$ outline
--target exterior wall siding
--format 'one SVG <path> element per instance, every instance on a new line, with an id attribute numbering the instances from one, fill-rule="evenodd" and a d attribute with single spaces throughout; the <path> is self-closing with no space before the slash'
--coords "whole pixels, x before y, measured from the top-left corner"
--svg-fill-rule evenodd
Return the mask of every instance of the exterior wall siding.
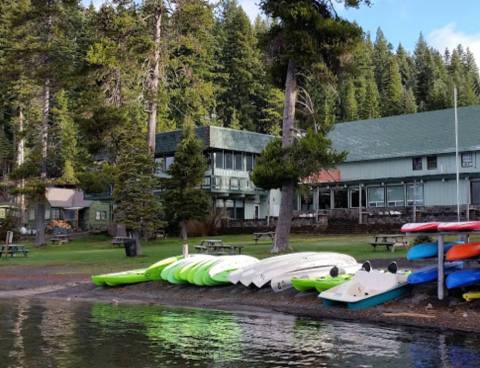
<path id="1" fill-rule="evenodd" d="M 451 205 L 456 205 L 456 180 L 447 180 L 445 181 L 437 180 L 435 181 L 428 181 L 424 182 L 424 200 L 426 206 Z M 462 179 L 460 182 L 460 204 L 467 204 L 469 200 L 469 181 Z"/>
<path id="2" fill-rule="evenodd" d="M 426 156 L 422 157 L 422 170 L 412 170 L 412 157 L 380 160 L 355 162 L 348 162 L 338 165 L 341 175 L 341 180 L 345 182 L 351 181 L 368 180 L 378 180 L 392 178 L 400 178 L 420 176 L 437 175 L 447 174 L 445 175 L 455 174 L 456 166 L 454 153 L 447 155 L 437 155 L 437 169 L 432 170 L 428 170 Z M 475 152 L 474 157 L 474 166 L 467 168 L 460 168 L 460 173 L 480 173 L 480 152 Z"/>

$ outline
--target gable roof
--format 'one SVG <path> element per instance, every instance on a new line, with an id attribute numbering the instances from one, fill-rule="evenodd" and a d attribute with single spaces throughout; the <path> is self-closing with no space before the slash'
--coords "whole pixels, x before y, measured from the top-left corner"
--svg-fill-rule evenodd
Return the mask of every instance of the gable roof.
<path id="1" fill-rule="evenodd" d="M 455 152 L 454 109 L 441 110 L 359 121 L 336 124 L 329 134 L 334 149 L 348 152 L 347 162 L 381 159 L 387 158 L 404 157 Z M 459 134 L 459 151 L 465 151 L 480 150 L 480 105 L 458 108 Z"/>
<path id="2" fill-rule="evenodd" d="M 91 206 L 91 201 L 87 201 L 84 199 L 84 195 L 83 191 L 72 189 L 52 187 L 48 187 L 46 190 L 46 197 L 51 207 L 70 209 L 79 209 Z"/>

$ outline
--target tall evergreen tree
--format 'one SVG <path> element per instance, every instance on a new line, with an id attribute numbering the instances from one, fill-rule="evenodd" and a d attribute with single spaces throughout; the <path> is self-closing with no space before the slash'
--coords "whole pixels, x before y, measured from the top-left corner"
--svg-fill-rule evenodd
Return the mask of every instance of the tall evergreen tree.
<path id="1" fill-rule="evenodd" d="M 153 175 L 154 165 L 148 145 L 144 135 L 145 130 L 135 118 L 125 114 L 125 119 L 122 123 L 122 127 L 120 136 L 121 142 L 116 170 L 113 198 L 115 205 L 114 218 L 117 223 L 124 224 L 127 230 L 131 232 L 135 240 L 138 255 L 143 255 L 140 239 L 142 235 L 146 237 L 155 233 L 161 222 L 160 216 L 161 212 L 159 199 L 153 192 L 157 185 Z"/>
<path id="2" fill-rule="evenodd" d="M 165 202 L 169 204 L 166 208 L 166 213 L 167 217 L 171 222 L 180 226 L 180 234 L 184 244 L 188 244 L 188 233 L 187 224 L 189 220 L 204 219 L 208 213 L 210 205 L 210 197 L 199 187 L 202 181 L 207 167 L 207 163 L 203 153 L 203 144 L 195 135 L 195 131 L 191 122 L 185 125 L 181 141 L 177 146 L 175 155 L 175 159 L 169 170 L 171 178 L 166 181 L 165 186 L 166 191 L 164 196 Z"/>
<path id="3" fill-rule="evenodd" d="M 322 62 L 332 69 L 339 67 L 339 55 L 352 47 L 359 39 L 361 33 L 358 27 L 337 17 L 330 1 L 316 0 L 305 0 L 286 3 L 281 0 L 261 0 L 260 5 L 266 14 L 279 21 L 270 31 L 271 44 L 278 46 L 273 59 L 276 70 L 280 72 L 280 81 L 285 81 L 285 92 L 284 115 L 282 130 L 282 149 L 287 150 L 294 144 L 294 136 L 295 108 L 297 100 L 298 86 L 298 73 L 309 68 L 314 64 Z M 288 238 L 290 233 L 293 210 L 293 199 L 297 182 L 287 175 L 281 186 L 282 196 L 273 252 L 285 251 L 289 246 Z M 345 1 L 345 6 L 358 6 L 362 1 Z M 333 42 L 337 45 L 343 45 L 342 49 L 329 47 Z M 322 136 L 317 133 L 317 138 L 321 140 Z M 336 32 L 329 32 L 334 28 Z"/>
<path id="4" fill-rule="evenodd" d="M 381 96 L 382 114 L 383 116 L 387 116 L 399 114 L 402 112 L 401 102 L 402 98 L 402 90 L 401 77 L 396 60 L 392 55 L 387 62 L 387 66 L 384 72 L 382 81 L 383 89 L 383 95 Z"/>

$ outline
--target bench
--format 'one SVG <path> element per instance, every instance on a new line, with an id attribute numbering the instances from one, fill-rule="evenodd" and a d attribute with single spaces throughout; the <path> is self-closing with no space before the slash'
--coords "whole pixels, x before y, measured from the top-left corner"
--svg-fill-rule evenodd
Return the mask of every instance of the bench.
<path id="1" fill-rule="evenodd" d="M 257 244 L 259 240 L 264 239 L 262 238 L 267 238 L 273 242 L 275 237 L 275 232 L 256 232 L 258 233 L 253 233 L 255 244 Z"/>
<path id="2" fill-rule="evenodd" d="M 56 244 L 60 245 L 68 243 L 70 240 L 69 236 L 65 234 L 58 234 L 54 236 L 50 239 L 50 240 L 52 244 Z"/>
<path id="3" fill-rule="evenodd" d="M 29 251 L 25 246 L 16 244 L 10 244 L 8 245 L 3 245 L 0 249 L 0 257 L 1 257 L 5 255 L 6 259 L 8 256 L 13 257 L 17 256 L 17 255 L 21 254 L 25 257 L 28 256 Z"/>
<path id="4" fill-rule="evenodd" d="M 408 241 L 403 234 L 380 234 L 374 236 L 374 240 L 370 243 L 376 251 L 376 246 L 385 246 L 387 251 L 392 250 L 390 251 L 394 252 L 396 248 L 403 247 L 407 248 L 409 245 Z"/>
<path id="5" fill-rule="evenodd" d="M 195 246 L 195 249 L 201 253 L 212 255 L 230 255 L 241 254 L 244 246 L 240 245 L 234 245 L 224 244 L 222 240 L 218 240 L 214 239 L 215 240 L 203 240 L 200 244 Z"/>

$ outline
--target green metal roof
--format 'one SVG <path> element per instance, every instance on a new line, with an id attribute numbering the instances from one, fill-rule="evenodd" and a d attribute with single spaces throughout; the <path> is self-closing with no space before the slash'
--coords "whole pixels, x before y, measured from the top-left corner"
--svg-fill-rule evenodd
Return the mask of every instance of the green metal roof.
<path id="1" fill-rule="evenodd" d="M 333 146 L 337 151 L 348 151 L 347 161 L 359 161 L 433 154 L 450 153 L 455 151 L 454 108 L 435 111 L 402 115 L 384 118 L 350 122 L 337 124 L 329 135 Z M 467 151 L 480 150 L 480 106 L 458 108 L 459 134 L 459 151 Z"/>
<path id="2" fill-rule="evenodd" d="M 402 115 L 383 118 L 357 121 L 336 124 L 329 134 L 334 150 L 348 152 L 347 162 L 360 161 L 450 153 L 455 151 L 454 116 L 454 108 L 434 111 Z M 212 148 L 259 153 L 273 137 L 269 135 L 212 126 L 196 128 L 196 135 L 204 141 L 206 148 Z M 469 151 L 480 150 L 480 106 L 458 108 L 459 132 L 459 151 Z M 181 136 L 181 130 L 157 134 L 157 154 L 174 153 L 176 145 Z"/>
<path id="3" fill-rule="evenodd" d="M 204 127 L 196 128 L 196 136 L 203 141 L 206 149 L 220 149 L 256 153 L 260 153 L 266 145 L 273 137 L 269 135 L 214 126 Z M 176 144 L 181 140 L 182 130 L 178 130 L 169 132 L 156 134 L 156 155 L 174 153 L 176 149 Z"/>

